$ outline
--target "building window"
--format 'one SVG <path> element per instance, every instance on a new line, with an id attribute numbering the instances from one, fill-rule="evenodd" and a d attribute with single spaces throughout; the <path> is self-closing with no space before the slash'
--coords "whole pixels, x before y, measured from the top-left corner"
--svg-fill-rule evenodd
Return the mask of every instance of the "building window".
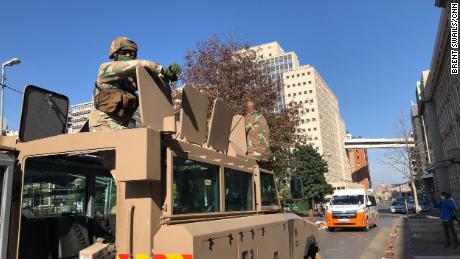
<path id="1" fill-rule="evenodd" d="M 318 129 L 316 127 L 312 129 L 315 131 Z"/>
<path id="2" fill-rule="evenodd" d="M 309 133 L 311 130 L 311 128 L 308 128 Z"/>
<path id="3" fill-rule="evenodd" d="M 305 73 L 302 73 L 302 76 L 305 76 Z"/>
<path id="4" fill-rule="evenodd" d="M 297 78 L 298 77 L 301 75 L 297 74 Z"/>
<path id="5" fill-rule="evenodd" d="M 288 97 L 291 97 L 291 94 L 288 94 Z"/>
<path id="6" fill-rule="evenodd" d="M 307 94 L 307 91 L 304 91 L 304 94 Z"/>
<path id="7" fill-rule="evenodd" d="M 307 119 L 307 123 L 310 122 L 310 119 Z"/>
<path id="8" fill-rule="evenodd" d="M 296 93 L 293 93 L 293 96 L 296 96 Z"/>
<path id="9" fill-rule="evenodd" d="M 303 82 L 303 85 L 306 85 L 306 82 Z"/>
<path id="10" fill-rule="evenodd" d="M 310 75 L 310 72 L 307 72 L 308 75 Z"/>
<path id="11" fill-rule="evenodd" d="M 313 112 L 316 110 L 313 108 L 310 110 Z"/>
<path id="12" fill-rule="evenodd" d="M 316 121 L 316 118 L 312 118 L 312 121 Z"/>
<path id="13" fill-rule="evenodd" d="M 310 110 L 311 109 L 306 109 L 307 114 Z"/>
<path id="14" fill-rule="evenodd" d="M 299 101 L 300 104 L 304 103 L 302 102 L 304 101 Z"/>
<path id="15" fill-rule="evenodd" d="M 301 86 L 301 83 L 298 83 L 298 86 Z"/>
<path id="16" fill-rule="evenodd" d="M 269 53 L 269 57 L 273 56 L 271 55 L 273 54 Z"/>
<path id="17" fill-rule="evenodd" d="M 316 140 L 318 140 L 318 137 L 313 138 Z"/>
<path id="18" fill-rule="evenodd" d="M 302 92 L 297 93 L 300 95 L 302 95 Z"/>
<path id="19" fill-rule="evenodd" d="M 289 79 L 289 76 L 286 76 L 286 79 Z"/>
<path id="20" fill-rule="evenodd" d="M 313 93 L 313 90 L 309 90 L 309 93 Z"/>
<path id="21" fill-rule="evenodd" d="M 309 81 L 307 82 L 310 84 L 313 82 Z"/>

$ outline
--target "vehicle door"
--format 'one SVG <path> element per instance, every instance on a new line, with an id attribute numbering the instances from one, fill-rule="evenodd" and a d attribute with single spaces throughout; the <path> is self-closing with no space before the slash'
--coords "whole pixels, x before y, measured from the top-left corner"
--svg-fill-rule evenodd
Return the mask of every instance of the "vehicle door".
<path id="1" fill-rule="evenodd" d="M 368 219 L 370 224 L 376 224 L 378 220 L 378 210 L 376 201 L 375 196 L 369 195 L 367 196 L 368 200 L 368 207 L 367 205 L 368 211 Z"/>
<path id="2" fill-rule="evenodd" d="M 8 237 L 10 220 L 11 202 L 12 191 L 13 175 L 14 168 L 15 158 L 14 156 L 6 153 L 0 153 L 0 258 L 6 258 L 7 256 Z"/>

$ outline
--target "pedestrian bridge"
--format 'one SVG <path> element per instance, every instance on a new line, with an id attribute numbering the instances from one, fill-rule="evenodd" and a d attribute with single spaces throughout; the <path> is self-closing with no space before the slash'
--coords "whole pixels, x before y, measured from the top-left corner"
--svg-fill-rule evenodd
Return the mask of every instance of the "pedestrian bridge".
<path id="1" fill-rule="evenodd" d="M 374 139 L 366 138 L 357 138 L 355 139 L 347 139 L 344 141 L 346 149 L 358 149 L 381 148 L 396 148 L 413 147 L 415 146 L 413 138 L 405 139 L 406 138 L 399 139 L 401 138 L 378 138 Z"/>

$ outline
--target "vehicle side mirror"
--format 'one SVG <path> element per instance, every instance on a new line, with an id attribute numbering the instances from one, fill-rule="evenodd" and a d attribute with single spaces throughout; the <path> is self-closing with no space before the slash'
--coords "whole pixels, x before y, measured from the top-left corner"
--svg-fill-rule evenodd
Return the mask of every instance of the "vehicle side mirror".
<path id="1" fill-rule="evenodd" d="M 291 178 L 290 185 L 291 192 L 292 198 L 296 200 L 300 199 L 304 199 L 304 197 L 303 182 L 301 178 Z"/>

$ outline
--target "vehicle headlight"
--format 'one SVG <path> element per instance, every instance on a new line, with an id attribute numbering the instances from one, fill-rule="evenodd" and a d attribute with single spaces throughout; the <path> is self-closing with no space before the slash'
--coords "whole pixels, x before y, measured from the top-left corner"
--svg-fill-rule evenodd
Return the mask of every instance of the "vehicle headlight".
<path id="1" fill-rule="evenodd" d="M 357 213 L 363 213 L 364 212 L 364 208 L 361 208 L 357 210 Z"/>
<path id="2" fill-rule="evenodd" d="M 326 212 L 326 213 L 331 214 L 332 214 L 332 210 L 328 209 Z"/>

